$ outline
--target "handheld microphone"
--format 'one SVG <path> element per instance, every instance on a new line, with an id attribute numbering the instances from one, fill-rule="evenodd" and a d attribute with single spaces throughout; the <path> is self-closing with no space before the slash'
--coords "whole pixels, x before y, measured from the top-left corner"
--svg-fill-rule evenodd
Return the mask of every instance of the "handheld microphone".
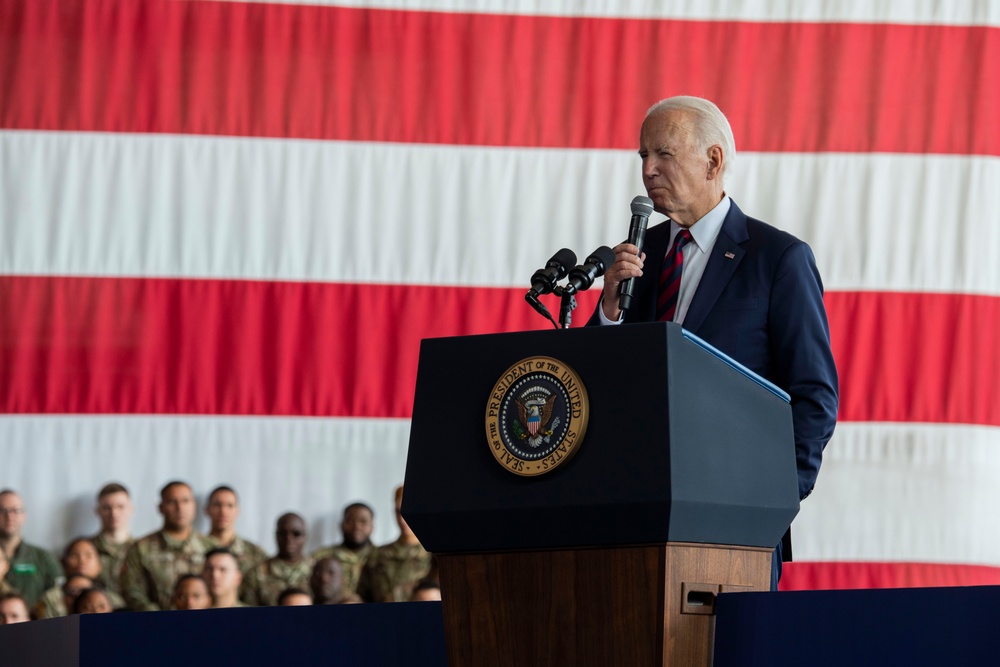
<path id="1" fill-rule="evenodd" d="M 596 278 L 602 276 L 608 267 L 615 262 L 615 254 L 608 246 L 601 246 L 588 256 L 584 264 L 574 267 L 569 273 L 568 279 L 569 283 L 565 288 L 570 294 L 590 288 Z"/>
<path id="2" fill-rule="evenodd" d="M 531 278 L 531 289 L 526 296 L 530 304 L 538 295 L 551 293 L 556 286 L 557 282 L 566 276 L 569 270 L 577 261 L 575 253 L 566 247 L 555 253 L 548 261 L 544 267 L 535 272 Z"/>
<path id="3" fill-rule="evenodd" d="M 637 246 L 639 255 L 641 255 L 643 247 L 649 216 L 653 211 L 653 201 L 647 196 L 636 196 L 631 203 L 631 211 L 632 215 L 629 230 L 628 243 Z M 620 282 L 618 291 L 619 299 L 619 309 L 625 311 L 629 310 L 635 287 L 635 279 L 629 278 Z"/>

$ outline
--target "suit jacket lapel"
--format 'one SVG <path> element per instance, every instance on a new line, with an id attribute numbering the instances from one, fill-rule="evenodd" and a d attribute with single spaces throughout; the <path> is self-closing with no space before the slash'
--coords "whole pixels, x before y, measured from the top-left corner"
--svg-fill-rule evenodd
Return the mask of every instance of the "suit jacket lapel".
<path id="1" fill-rule="evenodd" d="M 650 280 L 640 282 L 637 287 L 641 289 L 647 289 L 652 293 L 648 296 L 644 294 L 637 294 L 634 303 L 644 303 L 644 312 L 635 312 L 629 320 L 639 322 L 651 322 L 656 321 L 656 308 L 659 286 L 659 279 L 665 255 L 669 244 L 671 227 L 668 220 L 650 229 L 644 249 L 646 256 L 643 271 L 644 275 L 650 275 Z"/>
<path id="2" fill-rule="evenodd" d="M 738 245 L 748 240 L 746 216 L 737 206 L 735 202 L 731 202 L 730 209 L 724 221 L 697 289 L 682 325 L 687 330 L 697 334 L 700 327 L 737 269 L 745 254 L 745 250 Z M 727 252 L 732 258 L 727 257 Z"/>

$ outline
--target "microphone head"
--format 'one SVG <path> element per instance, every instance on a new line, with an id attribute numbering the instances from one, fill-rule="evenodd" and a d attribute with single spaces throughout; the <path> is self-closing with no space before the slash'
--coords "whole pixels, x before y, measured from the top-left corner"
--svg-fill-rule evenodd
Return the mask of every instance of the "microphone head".
<path id="1" fill-rule="evenodd" d="M 606 246 L 602 246 L 597 249 L 587 258 L 586 263 L 595 265 L 598 270 L 594 277 L 599 277 L 615 262 L 615 254 L 613 250 Z"/>
<path id="2" fill-rule="evenodd" d="M 647 217 L 653 213 L 653 201 L 648 196 L 635 196 L 630 205 L 632 216 L 642 216 Z"/>
<path id="3" fill-rule="evenodd" d="M 559 268 L 560 278 L 565 276 L 569 269 L 575 265 L 577 261 L 576 254 L 571 250 L 567 248 L 562 248 L 551 257 L 548 263 L 549 266 L 556 264 Z"/>

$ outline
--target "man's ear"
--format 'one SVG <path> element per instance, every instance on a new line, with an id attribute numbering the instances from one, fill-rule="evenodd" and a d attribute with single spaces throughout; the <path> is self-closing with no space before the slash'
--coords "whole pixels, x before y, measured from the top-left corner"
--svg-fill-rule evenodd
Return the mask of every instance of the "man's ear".
<path id="1" fill-rule="evenodd" d="M 706 180 L 713 180 L 720 177 L 724 164 L 724 157 L 722 149 L 718 144 L 714 144 L 707 149 L 708 166 L 706 176 Z"/>

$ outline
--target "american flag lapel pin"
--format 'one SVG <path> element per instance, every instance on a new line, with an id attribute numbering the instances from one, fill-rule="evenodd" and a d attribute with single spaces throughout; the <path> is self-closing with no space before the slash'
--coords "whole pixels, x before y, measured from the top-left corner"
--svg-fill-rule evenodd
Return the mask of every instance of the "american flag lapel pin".
<path id="1" fill-rule="evenodd" d="M 733 252 L 729 251 L 728 250 L 725 254 L 725 257 L 728 259 L 733 259 L 735 258 L 735 254 Z"/>

